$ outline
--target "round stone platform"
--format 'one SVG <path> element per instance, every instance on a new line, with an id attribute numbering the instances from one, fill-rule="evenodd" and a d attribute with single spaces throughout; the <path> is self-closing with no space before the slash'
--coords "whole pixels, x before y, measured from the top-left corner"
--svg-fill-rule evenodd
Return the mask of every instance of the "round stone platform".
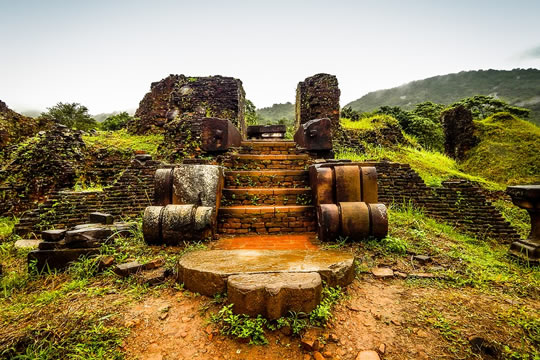
<path id="1" fill-rule="evenodd" d="M 354 280 L 355 273 L 354 268 L 354 256 L 348 253 L 340 251 L 310 250 L 210 250 L 208 251 L 197 251 L 186 254 L 180 259 L 178 267 L 178 281 L 184 283 L 185 289 L 205 295 L 210 296 L 227 291 L 227 281 L 230 275 L 235 275 L 285 273 L 318 273 L 327 286 L 346 286 Z"/>

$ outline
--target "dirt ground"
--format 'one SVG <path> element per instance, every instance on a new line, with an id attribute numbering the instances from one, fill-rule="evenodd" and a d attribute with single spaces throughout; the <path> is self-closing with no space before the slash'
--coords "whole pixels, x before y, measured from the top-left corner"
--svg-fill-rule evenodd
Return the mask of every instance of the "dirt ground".
<path id="1" fill-rule="evenodd" d="M 480 355 L 470 351 L 470 345 L 462 341 L 476 335 L 492 341 L 505 342 L 509 329 L 500 333 L 496 331 L 498 314 L 508 311 L 511 306 L 535 305 L 525 304 L 523 299 L 517 300 L 480 293 L 472 289 L 444 289 L 411 286 L 401 279 L 382 280 L 366 274 L 362 280 L 357 280 L 348 288 L 346 298 L 335 308 L 334 318 L 326 328 L 311 328 L 305 336 L 311 338 L 318 337 L 324 346 L 320 351 L 326 359 L 355 359 L 359 351 L 371 349 L 379 352 L 382 359 L 491 359 L 488 355 Z M 191 359 L 312 359 L 313 354 L 301 349 L 299 338 L 285 335 L 279 331 L 266 333 L 270 344 L 262 346 L 251 345 L 219 334 L 216 328 L 208 320 L 211 311 L 217 311 L 218 307 L 202 296 L 193 296 L 188 292 L 167 290 L 160 296 L 146 299 L 125 310 L 125 324 L 133 330 L 123 346 L 129 358 L 150 360 Z M 445 330 L 445 321 L 456 326 Z M 444 315 L 444 320 L 437 316 L 431 317 L 434 313 Z"/>

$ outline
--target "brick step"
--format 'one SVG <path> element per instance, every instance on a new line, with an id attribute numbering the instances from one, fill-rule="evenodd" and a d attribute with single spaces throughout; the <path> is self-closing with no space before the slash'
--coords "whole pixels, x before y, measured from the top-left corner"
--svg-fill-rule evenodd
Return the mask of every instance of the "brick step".
<path id="1" fill-rule="evenodd" d="M 240 154 L 232 155 L 229 160 L 224 161 L 224 166 L 234 170 L 278 169 L 301 170 L 306 170 L 310 160 L 310 156 L 306 154 L 288 155 L 262 155 Z"/>
<path id="2" fill-rule="evenodd" d="M 226 188 L 237 188 L 250 187 L 265 188 L 270 187 L 274 188 L 279 187 L 309 187 L 309 173 L 305 170 L 265 170 L 263 171 L 225 171 L 225 184 Z"/>
<path id="3" fill-rule="evenodd" d="M 269 155 L 292 154 L 299 154 L 303 153 L 303 150 L 299 149 L 294 141 L 245 141 L 241 143 L 240 153 L 245 154 L 265 154 Z"/>
<path id="4" fill-rule="evenodd" d="M 229 206 L 220 208 L 218 214 L 218 232 L 226 234 L 256 234 L 279 233 L 302 233 L 315 231 L 316 227 L 315 212 L 314 206 L 304 205 L 268 206 L 249 206 Z"/>
<path id="5" fill-rule="evenodd" d="M 227 188 L 223 189 L 223 195 L 221 204 L 229 206 L 232 205 L 311 205 L 311 189 L 304 187 L 302 188 Z"/>

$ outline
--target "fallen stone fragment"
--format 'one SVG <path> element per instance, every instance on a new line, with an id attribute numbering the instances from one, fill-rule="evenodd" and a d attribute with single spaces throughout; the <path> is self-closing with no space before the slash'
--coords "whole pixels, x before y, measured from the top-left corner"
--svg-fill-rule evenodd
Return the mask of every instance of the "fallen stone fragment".
<path id="1" fill-rule="evenodd" d="M 102 256 L 99 263 L 98 268 L 101 271 L 112 266 L 114 263 L 114 257 L 112 256 Z"/>
<path id="2" fill-rule="evenodd" d="M 378 348 L 378 350 L 380 354 L 384 354 L 386 351 L 386 344 L 382 343 L 381 343 Z"/>
<path id="3" fill-rule="evenodd" d="M 133 274 L 143 270 L 144 266 L 137 261 L 133 261 L 126 263 L 120 264 L 115 267 L 114 271 L 117 275 L 125 277 L 131 274 Z"/>
<path id="4" fill-rule="evenodd" d="M 320 346 L 319 340 L 314 338 L 308 337 L 302 337 L 300 341 L 301 346 L 304 350 L 309 352 L 318 351 Z"/>
<path id="5" fill-rule="evenodd" d="M 41 232 L 42 239 L 45 241 L 51 242 L 55 242 L 59 241 L 63 239 L 67 230 L 65 229 L 57 229 L 55 230 L 45 230 Z"/>
<path id="6" fill-rule="evenodd" d="M 234 304 L 233 311 L 238 314 L 246 314 L 252 316 L 260 314 L 269 319 L 277 319 L 285 315 L 290 311 L 308 313 L 312 311 L 321 301 L 322 283 L 319 273 L 272 273 L 268 274 L 255 274 L 233 275 L 228 278 L 227 291 L 229 301 Z"/>
<path id="7" fill-rule="evenodd" d="M 91 243 L 106 242 L 113 233 L 112 229 L 104 227 L 93 227 L 89 228 L 84 228 L 75 230 L 67 231 L 64 240 L 67 247 L 73 248 L 77 248 L 84 247 Z"/>
<path id="8" fill-rule="evenodd" d="M 51 250 L 59 248 L 61 248 L 63 244 L 61 243 L 63 242 L 57 242 L 41 241 L 38 246 L 39 249 L 42 250 Z"/>
<path id="9" fill-rule="evenodd" d="M 99 248 L 94 248 L 92 249 L 66 249 L 44 250 L 35 250 L 28 253 L 28 264 L 35 262 L 38 271 L 45 271 L 48 269 L 56 269 L 60 270 L 65 268 L 72 262 L 77 260 L 81 256 L 90 256 L 99 254 Z"/>
<path id="10" fill-rule="evenodd" d="M 157 259 L 153 260 L 144 264 L 144 269 L 147 270 L 155 269 L 164 265 L 165 263 L 166 262 L 162 259 Z"/>
<path id="11" fill-rule="evenodd" d="M 376 267 L 378 268 L 373 268 L 371 271 L 374 276 L 380 278 L 394 277 L 394 273 L 392 269 L 388 268 L 384 268 Z"/>
<path id="12" fill-rule="evenodd" d="M 372 350 L 365 350 L 367 351 L 363 351 L 359 352 L 356 358 L 356 360 L 380 360 L 380 358 L 377 352 Z"/>
<path id="13" fill-rule="evenodd" d="M 317 360 L 323 360 L 326 358 L 318 351 L 314 351 L 313 354 L 314 359 Z"/>
<path id="14" fill-rule="evenodd" d="M 101 224 L 112 225 L 114 221 L 114 219 L 113 215 L 105 213 L 98 212 L 94 212 L 89 214 L 89 219 L 91 223 L 97 223 Z"/>
<path id="15" fill-rule="evenodd" d="M 410 273 L 409 276 L 415 278 L 435 278 L 438 277 L 431 273 Z"/>
<path id="16" fill-rule="evenodd" d="M 141 284 L 155 285 L 158 284 L 163 283 L 170 274 L 170 271 L 163 268 L 156 268 L 158 269 L 146 270 L 141 271 L 137 275 L 137 281 Z"/>
<path id="17" fill-rule="evenodd" d="M 427 263 L 432 261 L 432 258 L 430 256 L 422 255 L 415 255 L 411 258 L 423 264 Z"/>
<path id="18" fill-rule="evenodd" d="M 395 273 L 394 271 L 394 275 L 402 279 L 406 279 L 408 275 L 405 273 L 396 271 Z"/>
<path id="19" fill-rule="evenodd" d="M 38 248 L 40 243 L 41 243 L 41 240 L 27 239 L 23 239 L 21 240 L 17 240 L 13 246 L 17 249 L 33 249 Z"/>

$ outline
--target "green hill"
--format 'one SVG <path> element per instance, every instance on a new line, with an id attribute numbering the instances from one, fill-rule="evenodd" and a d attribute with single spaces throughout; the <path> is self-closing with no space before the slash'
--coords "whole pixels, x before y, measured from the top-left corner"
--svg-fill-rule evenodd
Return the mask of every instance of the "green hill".
<path id="1" fill-rule="evenodd" d="M 355 110 L 372 111 L 382 106 L 398 106 L 408 110 L 412 109 L 416 104 L 426 101 L 449 105 L 461 99 L 475 95 L 491 95 L 507 102 L 512 105 L 528 108 L 532 110 L 530 120 L 540 125 L 540 69 L 515 69 L 513 70 L 489 70 L 465 71 L 454 74 L 442 75 L 411 82 L 394 88 L 372 92 L 346 105 L 351 107 Z"/>
<path id="2" fill-rule="evenodd" d="M 295 116 L 295 105 L 289 102 L 282 104 L 275 104 L 270 107 L 262 108 L 256 110 L 259 120 L 259 124 L 275 124 L 280 122 L 280 120 L 285 119 L 284 123 L 289 124 L 294 124 Z"/>

